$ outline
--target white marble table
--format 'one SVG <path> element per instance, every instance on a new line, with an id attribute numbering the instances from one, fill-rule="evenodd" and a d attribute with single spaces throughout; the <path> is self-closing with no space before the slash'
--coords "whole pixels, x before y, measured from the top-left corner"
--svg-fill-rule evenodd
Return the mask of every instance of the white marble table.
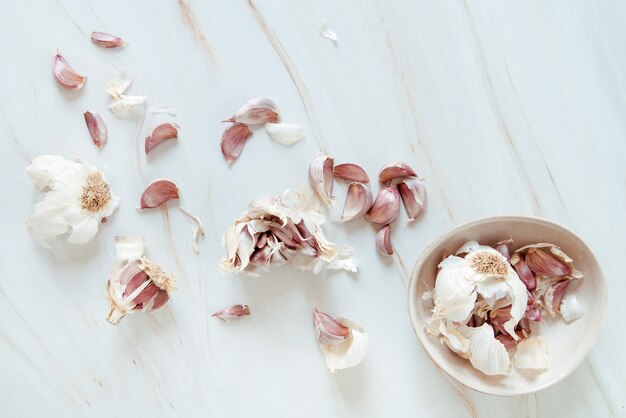
<path id="1" fill-rule="evenodd" d="M 0 76 L 0 202 L 2 209 L 0 284 L 0 417 L 140 417 L 144 416 L 217 417 L 458 417 L 575 417 L 626 416 L 625 306 L 624 239 L 626 232 L 626 2 L 510 2 L 474 1 L 333 2 L 245 1 L 42 1 L 4 2 L 0 14 Z M 596 251 L 609 282 L 610 304 L 603 332 L 591 354 L 568 379 L 542 393 L 516 398 L 498 398 L 476 393 L 450 381 L 438 371 L 418 343 L 407 316 L 405 283 L 407 273 L 426 244 L 455 224 L 481 216 L 506 213 L 540 215 L 576 230 Z M 216 264 L 222 256 L 221 236 L 252 199 L 307 183 L 307 164 L 321 148 L 342 162 L 360 162 L 373 176 L 386 161 L 404 158 L 429 181 L 430 203 L 426 216 L 413 227 L 397 228 L 393 240 L 399 259 L 383 259 L 375 253 L 372 230 L 362 221 L 349 225 L 328 225 L 328 236 L 337 242 L 355 246 L 362 265 L 358 274 L 300 274 L 288 266 L 258 279 L 220 274 Z M 103 170 L 122 200 L 122 206 L 88 246 L 44 250 L 25 234 L 24 221 L 30 216 L 37 193 L 24 171 L 30 159 L 45 153 L 84 156 Z M 165 309 L 152 315 L 133 314 L 114 328 L 103 320 L 108 308 L 104 287 L 114 253 L 113 236 L 144 234 L 150 256 L 180 276 L 179 290 Z M 219 152 L 220 122 L 253 96 L 269 96 L 279 104 L 285 119 L 303 123 L 308 138 L 289 149 L 271 141 L 263 131 L 256 133 L 230 171 Z M 311 310 L 314 299 L 324 310 L 356 319 L 370 332 L 370 354 L 360 366 L 331 375 L 325 368 L 311 329 Z M 192 252 L 189 226 L 174 204 L 167 210 L 138 213 L 134 208 L 148 180 L 169 176 L 181 186 L 180 206 L 200 214 L 208 229 L 197 256 Z M 119 120 L 106 110 L 109 100 L 102 88 L 116 72 L 131 72 L 137 77 L 130 93 L 147 95 L 150 104 L 174 105 L 179 111 L 175 118 L 141 112 L 137 116 Z M 181 139 L 147 163 L 139 147 L 148 129 L 159 120 L 173 120 L 181 126 Z M 52 54 L 57 47 L 89 80 L 80 94 L 63 94 L 53 83 L 50 72 Z M 102 152 L 93 148 L 81 115 L 87 108 L 104 115 L 111 137 Z M 208 316 L 217 309 L 239 302 L 251 305 L 253 317 L 227 326 Z M 119 50 L 103 50 L 91 44 L 89 34 L 97 29 L 123 36 L 131 45 Z M 322 19 L 340 36 L 336 45 L 317 34 Z"/>

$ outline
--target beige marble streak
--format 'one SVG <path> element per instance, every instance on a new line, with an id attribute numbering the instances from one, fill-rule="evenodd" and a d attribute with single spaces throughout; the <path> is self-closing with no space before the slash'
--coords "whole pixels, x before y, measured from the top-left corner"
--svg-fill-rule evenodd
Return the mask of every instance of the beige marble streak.
<path id="1" fill-rule="evenodd" d="M 184 0 L 178 0 L 179 7 L 181 12 L 181 16 L 184 23 L 191 31 L 195 40 L 206 52 L 210 59 L 214 62 L 216 61 L 214 54 L 210 46 L 208 41 L 203 33 L 197 20 L 193 12 L 189 3 Z"/>

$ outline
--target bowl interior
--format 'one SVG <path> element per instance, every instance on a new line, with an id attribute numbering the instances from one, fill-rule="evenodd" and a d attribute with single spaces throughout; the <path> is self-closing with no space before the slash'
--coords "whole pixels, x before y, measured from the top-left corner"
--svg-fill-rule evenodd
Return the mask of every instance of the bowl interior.
<path id="1" fill-rule="evenodd" d="M 564 378 L 574 370 L 590 351 L 601 327 L 606 309 L 607 301 L 606 283 L 596 259 L 589 247 L 574 233 L 554 223 L 536 218 L 517 216 L 502 216 L 481 219 L 458 226 L 432 243 L 421 255 L 413 271 L 409 291 L 409 309 L 413 326 L 419 339 L 430 356 L 441 369 L 464 385 L 485 393 L 497 395 L 516 395 L 529 393 L 546 388 Z M 533 330 L 533 335 L 542 335 L 550 348 L 550 364 L 546 370 L 529 372 L 515 369 L 511 376 L 487 376 L 472 367 L 469 361 L 459 357 L 437 338 L 426 334 L 422 320 L 431 316 L 432 300 L 422 300 L 422 294 L 433 288 L 437 267 L 444 253 L 452 254 L 466 241 L 475 240 L 482 244 L 491 244 L 513 237 L 512 250 L 536 242 L 549 242 L 560 246 L 574 261 L 576 268 L 584 273 L 584 278 L 569 286 L 566 295 L 574 293 L 585 309 L 585 316 L 567 324 L 562 317 L 547 318 Z"/>

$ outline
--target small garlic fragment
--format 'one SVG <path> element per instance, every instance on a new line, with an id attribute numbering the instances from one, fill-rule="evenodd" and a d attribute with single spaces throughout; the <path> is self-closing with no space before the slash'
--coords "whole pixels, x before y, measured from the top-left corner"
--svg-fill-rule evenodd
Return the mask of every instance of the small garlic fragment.
<path id="1" fill-rule="evenodd" d="M 240 319 L 245 316 L 250 316 L 250 311 L 249 306 L 244 304 L 238 304 L 227 308 L 222 309 L 212 314 L 212 317 L 215 317 L 227 323 L 233 320 Z"/>
<path id="2" fill-rule="evenodd" d="M 397 186 L 391 182 L 390 184 L 381 188 L 373 204 L 368 213 L 369 220 L 376 225 L 384 225 L 389 224 L 396 220 L 398 216 L 400 208 L 400 195 Z"/>
<path id="3" fill-rule="evenodd" d="M 379 174 L 379 181 L 382 185 L 386 185 L 393 180 L 403 180 L 407 178 L 413 177 L 417 177 L 417 175 L 413 169 L 406 163 L 401 161 L 395 161 L 386 164 L 381 170 Z"/>
<path id="4" fill-rule="evenodd" d="M 67 62 L 63 56 L 57 50 L 53 60 L 53 75 L 58 86 L 63 89 L 68 90 L 72 90 L 81 89 L 86 81 L 87 78 L 78 74 Z"/>
<path id="5" fill-rule="evenodd" d="M 123 94 L 133 81 L 132 76 L 128 74 L 119 74 L 116 78 L 110 80 L 105 89 L 105 90 L 115 101 L 109 106 L 109 110 L 117 117 L 122 117 L 133 110 L 135 106 L 146 102 L 146 96 L 131 96 Z"/>
<path id="6" fill-rule="evenodd" d="M 414 221 L 420 217 L 424 212 L 427 201 L 427 190 L 424 181 L 418 178 L 408 178 L 397 184 L 401 198 L 406 211 L 409 216 L 408 222 Z"/>
<path id="7" fill-rule="evenodd" d="M 331 30 L 327 21 L 322 21 L 318 29 L 318 31 L 321 36 L 334 42 L 337 42 L 338 38 L 335 32 Z"/>
<path id="8" fill-rule="evenodd" d="M 102 149 L 105 145 L 107 141 L 108 137 L 108 133 L 107 128 L 101 116 L 95 113 L 87 111 L 84 114 L 85 121 L 89 131 L 91 137 L 94 144 L 98 149 Z"/>
<path id="9" fill-rule="evenodd" d="M 520 369 L 536 369 L 534 370 L 547 369 L 549 357 L 548 347 L 541 335 L 536 337 L 531 337 L 523 340 L 517 344 L 517 350 L 513 358 L 516 367 Z"/>
<path id="10" fill-rule="evenodd" d="M 199 253 L 198 240 L 199 236 L 205 236 L 205 231 L 202 222 L 199 217 L 182 208 L 179 208 L 179 211 L 184 214 L 191 224 L 192 226 L 192 237 L 193 249 L 195 253 Z"/>
<path id="11" fill-rule="evenodd" d="M 334 160 L 324 153 L 319 153 L 312 162 L 309 168 L 309 178 L 312 188 L 320 199 L 328 208 L 332 208 L 334 205 L 334 197 L 332 196 L 333 182 L 333 170 Z"/>
<path id="12" fill-rule="evenodd" d="M 156 114 L 161 113 L 168 114 L 172 116 L 176 116 L 177 112 L 176 108 L 172 106 L 158 105 L 151 105 L 149 109 L 149 113 Z"/>
<path id="13" fill-rule="evenodd" d="M 264 124 L 269 122 L 274 123 L 278 122 L 279 116 L 279 111 L 276 104 L 271 99 L 261 97 L 249 100 L 236 114 L 229 119 L 222 122 L 240 123 L 248 125 L 253 125 Z"/>
<path id="14" fill-rule="evenodd" d="M 121 46 L 128 45 L 122 38 L 116 36 L 101 32 L 92 32 L 91 37 L 91 41 L 95 44 L 102 47 L 107 48 L 115 48 Z"/>
<path id="15" fill-rule="evenodd" d="M 247 140 L 252 134 L 247 125 L 240 123 L 235 123 L 226 129 L 223 134 L 221 140 L 221 149 L 229 167 L 236 160 L 241 153 Z"/>
<path id="16" fill-rule="evenodd" d="M 391 243 L 391 230 L 390 225 L 386 225 L 377 231 L 376 238 L 376 246 L 378 253 L 384 256 L 390 256 L 394 254 L 394 252 Z"/>
<path id="17" fill-rule="evenodd" d="M 159 179 L 154 181 L 146 188 L 141 197 L 139 209 L 153 208 L 157 207 L 171 199 L 179 199 L 179 188 L 174 182 L 168 179 Z"/>
<path id="18" fill-rule="evenodd" d="M 303 127 L 301 125 L 287 122 L 274 123 L 269 122 L 264 125 L 269 136 L 274 140 L 284 145 L 292 145 L 305 138 Z"/>
<path id="19" fill-rule="evenodd" d="M 349 185 L 346 200 L 344 206 L 342 215 L 340 219 L 342 221 L 349 221 L 360 217 L 366 214 L 373 204 L 373 197 L 370 189 L 368 185 L 362 183 L 354 182 Z"/>
<path id="20" fill-rule="evenodd" d="M 334 176 L 343 180 L 351 182 L 369 183 L 370 181 L 369 177 L 363 168 L 355 164 L 350 163 L 346 163 L 335 166 L 333 172 Z"/>
<path id="21" fill-rule="evenodd" d="M 167 140 L 174 139 L 178 139 L 178 125 L 171 123 L 161 123 L 152 129 L 149 135 L 145 139 L 145 154 L 147 155 L 153 149 L 162 143 Z"/>

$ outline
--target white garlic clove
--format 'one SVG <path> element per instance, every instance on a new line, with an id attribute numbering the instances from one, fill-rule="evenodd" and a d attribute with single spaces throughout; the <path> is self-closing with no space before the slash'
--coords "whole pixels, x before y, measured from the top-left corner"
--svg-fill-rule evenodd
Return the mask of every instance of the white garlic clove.
<path id="1" fill-rule="evenodd" d="M 467 263 L 464 259 L 454 256 L 449 256 L 439 265 L 440 269 L 437 275 L 433 292 L 434 307 L 433 312 L 434 317 L 461 323 L 466 323 L 471 316 L 477 296 L 474 283 L 467 279 L 469 267 Z"/>
<path id="2" fill-rule="evenodd" d="M 229 119 L 222 122 L 240 123 L 248 125 L 255 125 L 269 123 L 267 122 L 274 123 L 278 122 L 279 116 L 279 110 L 276 104 L 270 99 L 261 97 L 249 100 L 236 114 Z"/>
<path id="3" fill-rule="evenodd" d="M 376 248 L 378 253 L 384 256 L 390 256 L 394 254 L 394 252 L 391 243 L 391 229 L 390 225 L 386 225 L 377 231 L 376 238 Z"/>
<path id="4" fill-rule="evenodd" d="M 395 161 L 386 164 L 381 170 L 379 174 L 379 180 L 380 184 L 385 185 L 394 180 L 403 180 L 407 178 L 413 177 L 417 177 L 417 175 L 413 169 L 406 163 L 401 161 Z"/>
<path id="5" fill-rule="evenodd" d="M 369 177 L 363 168 L 355 164 L 350 163 L 346 163 L 335 166 L 333 172 L 334 176 L 343 180 L 350 182 L 369 183 L 370 181 Z"/>
<path id="6" fill-rule="evenodd" d="M 107 141 L 108 137 L 108 133 L 107 128 L 101 116 L 95 113 L 87 111 L 84 114 L 85 121 L 89 131 L 91 137 L 94 144 L 98 149 L 102 149 L 105 145 Z"/>
<path id="7" fill-rule="evenodd" d="M 399 214 L 400 206 L 400 197 L 398 189 L 396 185 L 391 182 L 390 184 L 381 188 L 372 206 L 368 212 L 369 220 L 376 225 L 384 225 L 389 224 L 396 220 Z"/>
<path id="8" fill-rule="evenodd" d="M 334 373 L 338 370 L 356 366 L 365 358 L 369 347 L 369 338 L 365 330 L 358 324 L 345 318 L 339 317 L 333 318 L 314 309 L 314 322 L 320 347 L 325 357 L 326 364 L 329 370 Z M 316 315 L 324 315 L 323 319 L 318 319 L 321 321 L 327 321 L 333 329 L 333 334 L 327 339 L 317 328 L 320 322 L 316 323 Z"/>
<path id="9" fill-rule="evenodd" d="M 91 41 L 95 44 L 102 47 L 107 48 L 115 48 L 121 46 L 128 45 L 122 38 L 116 36 L 101 32 L 92 32 L 91 37 Z"/>
<path id="10" fill-rule="evenodd" d="M 309 178 L 312 188 L 320 199 L 327 207 L 332 208 L 334 204 L 334 199 L 332 195 L 333 183 L 333 171 L 334 159 L 323 153 L 319 153 L 310 165 L 309 170 Z"/>
<path id="11" fill-rule="evenodd" d="M 179 188 L 174 182 L 168 179 L 160 179 L 152 182 L 145 190 L 142 194 L 140 202 L 140 209 L 153 208 L 157 207 L 166 202 L 172 199 L 179 199 Z"/>
<path id="12" fill-rule="evenodd" d="M 370 189 L 368 185 L 361 183 L 351 183 L 348 188 L 347 197 L 344 206 L 342 215 L 340 219 L 342 221 L 349 221 L 364 216 L 370 209 L 373 203 L 373 197 Z"/>
<path id="13" fill-rule="evenodd" d="M 529 369 L 540 370 L 548 368 L 549 354 L 548 347 L 544 340 L 541 336 L 525 339 L 518 343 L 516 352 L 513 358 L 516 367 L 520 369 Z"/>
<path id="14" fill-rule="evenodd" d="M 56 82 L 59 87 L 66 90 L 74 90 L 82 88 L 87 78 L 78 74 L 67 62 L 63 56 L 57 51 L 56 52 L 53 61 L 53 75 Z"/>
<path id="15" fill-rule="evenodd" d="M 284 122 L 280 123 L 274 123 L 268 122 L 265 126 L 269 136 L 274 140 L 284 145 L 292 145 L 305 138 L 303 127 L 298 124 Z"/>
<path id="16" fill-rule="evenodd" d="M 161 123 L 152 129 L 149 135 L 145 139 L 145 154 L 147 155 L 153 149 L 162 143 L 167 140 L 174 139 L 178 139 L 178 125 L 171 123 Z"/>
<path id="17" fill-rule="evenodd" d="M 199 252 L 198 242 L 198 238 L 205 235 L 205 232 L 203 224 L 199 217 L 186 210 L 182 208 L 179 208 L 179 211 L 184 214 L 187 219 L 188 219 L 192 226 L 192 239 L 193 249 L 195 253 Z"/>
<path id="18" fill-rule="evenodd" d="M 252 134 L 247 125 L 239 123 L 236 123 L 227 128 L 224 132 L 221 139 L 221 147 L 222 153 L 229 166 L 236 160 L 241 153 L 247 140 Z"/>
<path id="19" fill-rule="evenodd" d="M 570 272 L 565 275 L 571 276 L 573 278 L 582 278 L 583 274 L 574 267 L 573 261 L 561 248 L 554 244 L 548 243 L 536 243 L 519 248 L 515 252 L 527 255 L 532 250 L 541 249 L 544 254 L 565 265 L 565 267 L 556 264 L 544 258 L 542 254 L 533 256 L 535 259 L 536 268 L 545 270 L 552 273 Z M 530 263 L 529 262 L 526 256 L 526 264 Z"/>
<path id="20" fill-rule="evenodd" d="M 233 320 L 241 319 L 245 316 L 250 316 L 250 311 L 249 306 L 244 304 L 238 304 L 227 308 L 222 309 L 212 314 L 212 317 L 215 317 L 227 323 Z"/>
<path id="21" fill-rule="evenodd" d="M 399 192 L 406 211 L 409 216 L 408 222 L 414 221 L 420 217 L 424 212 L 427 201 L 427 192 L 424 181 L 418 178 L 408 178 L 397 184 L 398 186 Z"/>

